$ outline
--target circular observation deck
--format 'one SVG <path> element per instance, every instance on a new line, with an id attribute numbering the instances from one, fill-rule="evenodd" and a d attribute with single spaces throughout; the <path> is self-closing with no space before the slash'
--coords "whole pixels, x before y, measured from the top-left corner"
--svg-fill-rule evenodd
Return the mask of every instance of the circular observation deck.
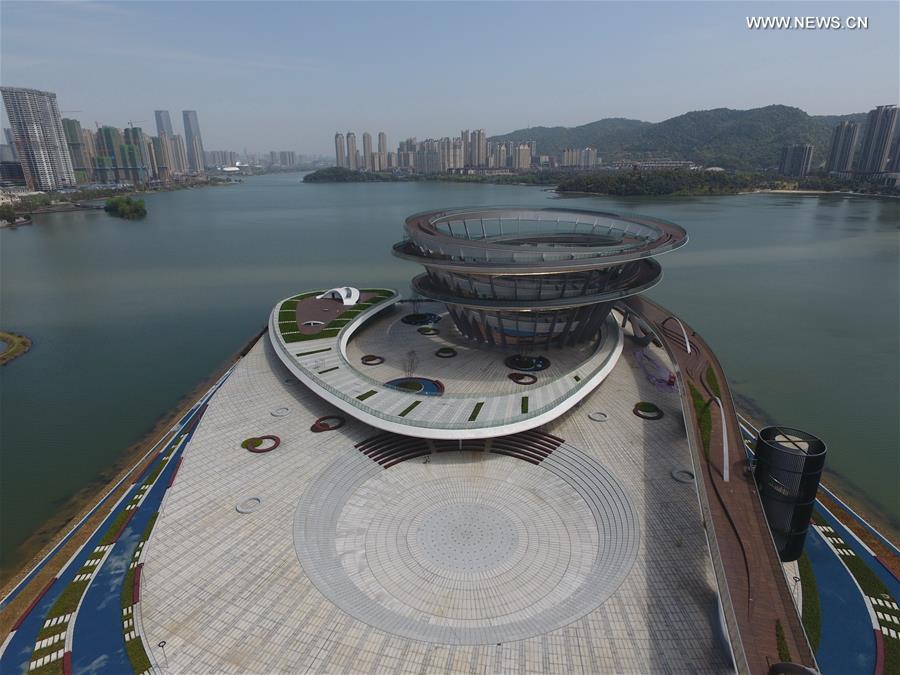
<path id="1" fill-rule="evenodd" d="M 394 246 L 394 255 L 424 265 L 426 272 L 412 280 L 413 289 L 422 295 L 445 303 L 456 325 L 464 335 L 477 341 L 506 346 L 528 344 L 565 346 L 596 338 L 601 324 L 616 300 L 647 290 L 661 279 L 661 266 L 651 258 L 684 245 L 688 237 L 683 228 L 663 220 L 576 209 L 503 207 L 431 211 L 410 216 L 405 223 L 406 238 Z"/>

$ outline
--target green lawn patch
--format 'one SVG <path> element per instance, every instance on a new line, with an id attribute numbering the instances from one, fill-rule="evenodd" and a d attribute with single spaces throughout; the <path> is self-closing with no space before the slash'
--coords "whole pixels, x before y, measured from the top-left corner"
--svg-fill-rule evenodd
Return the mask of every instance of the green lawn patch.
<path id="1" fill-rule="evenodd" d="M 781 661 L 786 663 L 791 661 L 791 655 L 787 643 L 783 628 L 780 620 L 776 620 L 775 628 L 778 654 Z"/>
<path id="2" fill-rule="evenodd" d="M 333 366 L 335 367 L 328 368 L 321 371 L 318 371 L 318 374 L 324 374 L 339 369 L 339 366 Z"/>
<path id="3" fill-rule="evenodd" d="M 887 587 L 869 566 L 856 556 L 840 557 L 855 578 L 865 595 L 879 598 L 889 601 L 897 602 L 897 598 L 892 595 Z M 900 641 L 888 638 L 884 641 L 885 657 L 883 673 L 900 673 Z M 891 611 L 878 608 L 883 613 Z M 891 623 L 885 622 L 889 627 L 894 627 Z"/>
<path id="4" fill-rule="evenodd" d="M 528 413 L 529 405 L 529 401 L 528 396 L 523 396 L 521 399 L 521 413 L 524 414 Z"/>
<path id="5" fill-rule="evenodd" d="M 720 387 L 712 365 L 708 365 L 705 375 L 707 384 L 710 390 L 715 397 L 721 399 Z"/>
<path id="6" fill-rule="evenodd" d="M 99 545 L 107 545 L 113 543 L 117 535 L 124 524 L 132 515 L 132 511 L 123 508 L 110 525 L 104 534 Z"/>
<path id="7" fill-rule="evenodd" d="M 40 667 L 28 671 L 28 675 L 63 675 L 63 659 L 58 659 L 58 660 Z"/>
<path id="8" fill-rule="evenodd" d="M 798 560 L 799 574 L 801 581 L 802 605 L 802 620 L 803 626 L 814 652 L 818 649 L 821 635 L 821 618 L 819 596 L 813 567 L 805 551 Z"/>
<path id="9" fill-rule="evenodd" d="M 134 604 L 133 593 L 133 586 L 135 573 L 135 569 L 128 569 L 124 578 L 120 594 L 122 610 Z"/>
<path id="10" fill-rule="evenodd" d="M 469 422 L 475 421 L 480 413 L 483 406 L 485 402 L 477 402 L 474 407 L 468 419 Z"/>
<path id="11" fill-rule="evenodd" d="M 66 587 L 54 603 L 47 615 L 47 618 L 52 618 L 74 612 L 88 584 L 88 580 L 83 581 L 72 582 Z"/>
<path id="12" fill-rule="evenodd" d="M 241 447 L 250 450 L 256 448 L 262 444 L 262 439 L 254 437 L 251 437 L 241 442 Z"/>
<path id="13" fill-rule="evenodd" d="M 377 391 L 375 390 L 370 390 L 368 391 L 363 393 L 355 397 L 359 400 L 363 401 L 369 398 L 377 393 Z"/>
<path id="14" fill-rule="evenodd" d="M 135 673 L 143 673 L 150 669 L 151 663 L 146 653 L 140 637 L 137 637 L 125 643 L 125 649 Z"/>
<path id="15" fill-rule="evenodd" d="M 708 405 L 703 396 L 692 383 L 688 383 L 700 433 L 704 456 L 709 460 L 709 452 L 712 422 L 711 414 Z"/>
<path id="16" fill-rule="evenodd" d="M 404 417 L 419 405 L 422 402 L 417 400 L 412 403 L 406 408 L 401 412 L 399 414 L 400 417 Z"/>

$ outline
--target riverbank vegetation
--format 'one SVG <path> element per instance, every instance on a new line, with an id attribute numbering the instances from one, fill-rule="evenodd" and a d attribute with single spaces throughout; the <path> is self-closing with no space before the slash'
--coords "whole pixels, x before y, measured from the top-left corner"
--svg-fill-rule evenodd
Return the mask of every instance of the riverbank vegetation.
<path id="1" fill-rule="evenodd" d="M 139 219 L 145 217 L 147 213 L 143 199 L 133 199 L 130 197 L 117 196 L 107 200 L 105 205 L 104 210 L 111 215 L 127 219 Z"/>
<path id="2" fill-rule="evenodd" d="M 790 179 L 768 172 L 740 172 L 672 170 L 649 171 L 621 170 L 576 171 L 559 169 L 549 169 L 498 175 L 464 174 L 422 174 L 394 172 L 369 172 L 352 170 L 341 167 L 329 167 L 306 175 L 303 180 L 307 183 L 429 181 L 463 183 L 486 183 L 504 185 L 539 185 L 554 186 L 559 194 L 590 194 L 620 196 L 690 196 L 723 195 L 765 190 L 847 192 L 862 194 L 891 194 L 895 188 L 859 180 L 848 180 L 831 177 L 810 176 L 800 179 Z"/>

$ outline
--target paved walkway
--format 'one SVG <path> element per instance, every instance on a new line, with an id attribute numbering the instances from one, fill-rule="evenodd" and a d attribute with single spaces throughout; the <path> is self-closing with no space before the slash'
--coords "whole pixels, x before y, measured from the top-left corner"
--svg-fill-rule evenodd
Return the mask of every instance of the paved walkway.
<path id="1" fill-rule="evenodd" d="M 109 555 L 109 547 L 101 547 L 101 541 L 109 527 L 139 494 L 142 481 L 158 467 L 163 457 L 202 409 L 202 403 L 209 399 L 227 377 L 228 372 L 179 423 L 172 439 L 157 453 L 157 457 L 134 481 L 133 485 L 114 507 L 94 533 L 70 560 L 39 599 L 19 621 L 14 631 L 7 637 L 0 654 L 0 673 L 28 673 L 38 636 L 44 625 L 48 612 L 62 593 L 78 576 L 88 560 L 102 551 L 104 557 L 91 576 L 92 580 L 86 591 L 84 598 L 94 589 L 101 591 L 104 599 L 93 607 L 112 605 L 121 618 L 118 588 L 111 592 L 108 586 L 102 588 L 97 584 L 100 577 L 110 581 L 108 575 L 119 559 Z M 124 653 L 122 624 L 120 619 L 114 631 L 100 637 L 110 651 L 99 655 L 100 661 L 78 662 L 86 670 L 104 670 L 103 666 L 118 650 Z M 113 547 L 125 546 L 131 529 L 135 529 L 157 510 L 147 511 L 159 502 L 145 498 L 132 520 L 137 524 L 126 528 Z M 69 615 L 66 619 L 53 624 L 65 632 L 65 653 L 71 652 L 74 632 L 81 610 L 77 614 Z M 167 487 L 169 473 L 175 465 L 171 464 L 160 474 L 153 487 Z M 95 620 L 88 608 L 83 616 L 88 625 Z M 123 670 L 116 670 L 111 664 L 109 672 L 131 672 L 130 664 Z M 71 537 L 80 525 L 66 536 Z M 63 655 L 54 652 L 54 657 Z M 105 567 L 111 562 L 111 568 Z"/>
<path id="2" fill-rule="evenodd" d="M 741 433 L 726 377 L 712 350 L 698 334 L 662 307 L 642 296 L 633 296 L 623 302 L 662 342 L 677 365 L 683 403 L 695 465 L 703 479 L 698 491 L 705 517 L 711 522 L 710 545 L 729 636 L 739 672 L 763 673 L 780 661 L 775 628 L 777 622 L 781 624 L 792 661 L 814 668 L 815 661 L 783 573 L 753 480 L 744 473 L 746 460 Z M 704 400 L 711 398 L 705 380 L 709 368 L 716 374 L 724 410 L 724 431 L 717 404 L 709 403 L 712 420 L 708 456 L 704 452 L 689 385 L 702 393 Z M 728 482 L 724 478 L 726 467 L 730 475 Z"/>

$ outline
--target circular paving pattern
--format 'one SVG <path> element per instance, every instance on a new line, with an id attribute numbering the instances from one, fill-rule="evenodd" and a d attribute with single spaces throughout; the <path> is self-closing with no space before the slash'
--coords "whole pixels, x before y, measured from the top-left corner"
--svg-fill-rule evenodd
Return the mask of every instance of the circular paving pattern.
<path id="1" fill-rule="evenodd" d="M 361 364 L 369 366 L 379 365 L 384 363 L 384 358 L 378 355 L 368 354 L 361 357 Z"/>
<path id="2" fill-rule="evenodd" d="M 452 358 L 457 356 L 457 351 L 450 347 L 442 347 L 435 351 L 435 356 L 442 358 Z"/>
<path id="3" fill-rule="evenodd" d="M 385 631 L 416 640 L 449 644 L 497 644 L 545 634 L 575 621 L 602 604 L 621 585 L 636 557 L 639 539 L 638 518 L 624 490 L 602 466 L 583 453 L 565 444 L 538 466 L 512 458 L 485 453 L 448 453 L 431 456 L 431 463 L 404 462 L 386 471 L 358 452 L 339 457 L 316 478 L 297 506 L 294 523 L 294 544 L 305 574 L 329 600 L 357 619 Z"/>

